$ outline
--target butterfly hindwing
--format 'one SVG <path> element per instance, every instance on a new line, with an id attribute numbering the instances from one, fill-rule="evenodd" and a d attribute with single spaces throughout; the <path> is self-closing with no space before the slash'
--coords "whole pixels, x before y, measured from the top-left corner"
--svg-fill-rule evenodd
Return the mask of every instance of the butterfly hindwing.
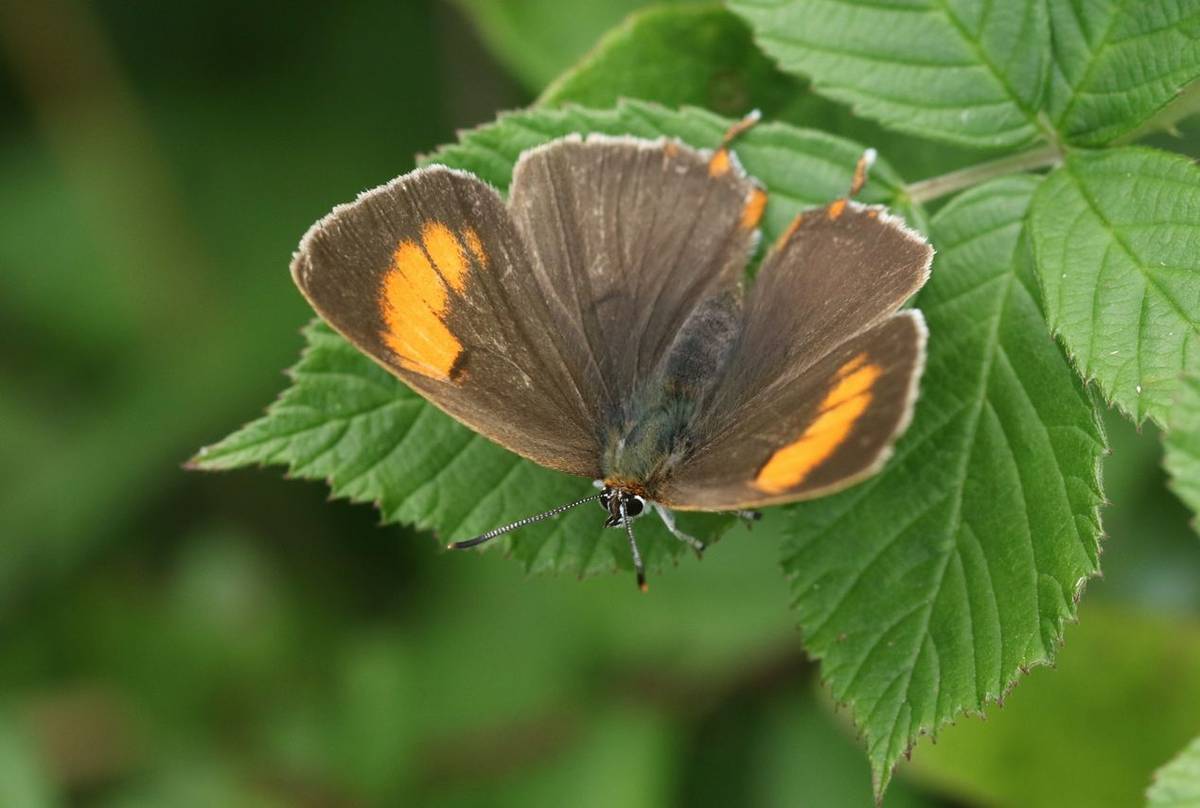
<path id="1" fill-rule="evenodd" d="M 674 475 L 661 497 L 672 507 L 682 509 L 729 510 L 753 508 L 825 495 L 846 487 L 877 471 L 889 456 L 893 442 L 909 423 L 924 359 L 926 329 L 919 311 L 904 311 L 842 343 L 783 383 L 771 386 L 740 408 L 736 422 L 723 433 L 696 436 L 702 446 Z"/>
<path id="2" fill-rule="evenodd" d="M 675 470 L 662 497 L 678 508 L 712 510 L 749 508 L 813 497 L 842 489 L 878 469 L 908 422 L 924 360 L 925 327 L 918 311 L 895 313 L 927 280 L 933 251 L 925 240 L 880 208 L 841 200 L 798 217 L 768 253 L 747 302 L 744 324 L 721 378 L 706 396 L 692 434 L 693 449 Z"/>

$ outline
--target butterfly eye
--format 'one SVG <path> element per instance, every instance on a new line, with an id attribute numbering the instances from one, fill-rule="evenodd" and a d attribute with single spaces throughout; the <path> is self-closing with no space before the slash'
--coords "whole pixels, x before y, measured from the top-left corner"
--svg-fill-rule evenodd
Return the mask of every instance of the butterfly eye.
<path id="1" fill-rule="evenodd" d="M 625 509 L 627 517 L 634 517 L 642 514 L 645 508 L 645 500 L 641 496 L 635 495 L 631 495 L 626 498 L 625 505 Z"/>

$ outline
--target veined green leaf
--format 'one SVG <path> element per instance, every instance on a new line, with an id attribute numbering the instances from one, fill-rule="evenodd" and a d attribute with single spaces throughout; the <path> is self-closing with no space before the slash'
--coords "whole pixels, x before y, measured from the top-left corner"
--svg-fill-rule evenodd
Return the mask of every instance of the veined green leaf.
<path id="1" fill-rule="evenodd" d="M 1188 376 L 1182 380 L 1180 392 L 1170 413 L 1167 430 L 1164 435 L 1165 450 L 1164 465 L 1170 475 L 1170 486 L 1195 514 L 1200 515 L 1200 377 Z M 1193 526 L 1200 528 L 1200 521 L 1193 519 Z"/>
<path id="2" fill-rule="evenodd" d="M 616 25 L 626 16 L 642 7 L 652 4 L 653 0 L 588 0 L 579 4 L 557 0 L 455 0 L 456 4 L 468 15 L 495 56 L 532 90 L 540 90 L 587 52 L 604 32 Z M 659 3 L 685 3 L 689 0 L 658 0 Z"/>
<path id="3" fill-rule="evenodd" d="M 780 72 L 757 47 L 745 22 L 718 5 L 654 7 L 631 15 L 621 25 L 607 33 L 586 57 L 550 84 L 537 103 L 554 106 L 569 102 L 597 108 L 611 106 L 623 98 L 651 100 L 668 106 L 697 105 L 734 118 L 757 108 L 768 117 L 804 90 L 803 83 Z"/>
<path id="4" fill-rule="evenodd" d="M 1049 0 L 1054 56 L 1048 111 L 1057 129 L 1067 140 L 1086 145 L 1102 145 L 1135 128 L 1176 96 L 1185 85 L 1200 76 L 1200 3 L 1195 0 Z"/>
<path id="5" fill-rule="evenodd" d="M 1200 804 L 1200 736 L 1191 742 L 1180 754 L 1156 773 L 1154 780 L 1147 793 L 1148 808 L 1197 808 Z"/>
<path id="6" fill-rule="evenodd" d="M 853 0 L 732 0 L 731 8 L 751 22 L 760 45 L 788 71 L 811 77 L 817 90 L 852 105 L 856 111 L 901 131 L 973 146 L 1008 146 L 1029 142 L 1045 130 L 1038 114 L 1044 95 L 1050 63 L 1050 31 L 1044 0 L 1015 0 L 987 3 L 976 0 L 903 0 L 891 3 L 864 3 Z"/>
<path id="7" fill-rule="evenodd" d="M 608 107 L 627 97 L 676 106 L 698 106 L 729 116 L 739 116 L 757 107 L 767 119 L 825 131 L 875 148 L 907 179 L 919 179 L 971 165 L 980 160 L 980 150 L 946 145 L 931 150 L 929 142 L 906 134 L 886 130 L 874 121 L 854 115 L 846 106 L 813 92 L 808 84 L 782 72 L 756 47 L 746 22 L 723 7 L 675 5 L 648 9 L 634 14 L 607 35 L 584 58 L 552 84 L 538 100 L 544 106 L 563 106 L 569 102 L 592 107 Z"/>
<path id="8" fill-rule="evenodd" d="M 1061 336 L 1081 375 L 1097 381 L 1106 396 L 1139 422 L 1148 416 L 1163 424 L 1179 390 L 1182 373 L 1200 368 L 1200 171 L 1187 159 L 1151 149 L 1127 148 L 1100 153 L 1074 154 L 1041 186 L 1031 210 L 1031 229 L 1049 324 Z"/>
<path id="9" fill-rule="evenodd" d="M 194 462 L 200 468 L 221 469 L 256 464 L 284 464 L 293 476 L 328 480 L 335 496 L 377 504 L 386 522 L 400 521 L 436 531 L 444 539 L 461 539 L 592 493 L 591 482 L 549 471 L 507 452 L 442 414 L 319 322 L 306 329 L 307 349 L 292 373 L 293 384 L 261 418 L 199 454 Z M 610 111 L 537 109 L 503 116 L 499 121 L 464 134 L 461 142 L 424 159 L 471 171 L 500 188 L 507 187 L 515 160 L 523 150 L 574 131 L 647 136 L 673 136 L 700 146 L 715 146 L 731 121 L 700 110 L 672 111 L 652 104 L 626 103 Z M 844 194 L 862 147 L 830 136 L 767 123 L 739 139 L 736 150 L 745 168 L 767 184 L 771 197 L 763 224 L 769 238 L 783 229 L 794 213 Z M 624 532 L 603 529 L 600 509 L 586 506 L 553 520 L 524 528 L 498 541 L 530 571 L 558 571 L 586 575 L 631 566 Z M 649 517 L 638 522 L 639 541 L 649 566 L 677 558 L 687 548 Z M 714 539 L 732 519 L 722 515 L 680 514 L 681 527 L 704 539 Z M 878 165 L 867 192 L 883 199 L 900 185 L 887 165 Z"/>
<path id="10" fill-rule="evenodd" d="M 977 712 L 1010 689 L 1023 669 L 1051 661 L 1084 582 L 1098 571 L 1100 457 L 1106 444 L 1091 398 L 1055 343 L 1047 337 L 1022 225 L 1037 179 L 1021 175 L 996 181 L 962 194 L 934 217 L 931 234 L 938 252 L 930 282 L 916 300 L 931 329 L 928 361 L 915 418 L 884 473 L 843 493 L 790 508 L 783 556 L 808 650 L 818 658 L 834 699 L 848 704 L 866 739 L 880 795 L 897 761 L 923 735 L 965 712 Z"/>

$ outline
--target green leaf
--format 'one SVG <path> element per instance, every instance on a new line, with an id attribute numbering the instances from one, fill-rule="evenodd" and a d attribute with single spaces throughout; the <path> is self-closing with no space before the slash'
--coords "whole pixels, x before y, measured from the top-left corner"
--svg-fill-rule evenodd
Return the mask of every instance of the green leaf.
<path id="1" fill-rule="evenodd" d="M 614 105 L 622 98 L 650 99 L 668 106 L 697 105 L 731 117 L 742 115 L 757 107 L 769 118 L 803 89 L 802 83 L 778 71 L 754 43 L 748 26 L 740 19 L 719 6 L 671 7 L 652 8 L 630 16 L 625 22 L 608 33 L 587 56 L 548 87 L 538 102 L 552 107 L 568 101 L 597 108 Z"/>
<path id="2" fill-rule="evenodd" d="M 1039 189 L 1031 210 L 1031 231 L 1050 325 L 1064 342 L 1080 373 L 1097 382 L 1107 398 L 1139 422 L 1148 416 L 1163 424 L 1179 390 L 1181 374 L 1200 367 L 1200 172 L 1185 158 L 1150 149 L 1127 148 L 1099 153 L 1073 154 Z"/>
<path id="3" fill-rule="evenodd" d="M 1130 131 L 1175 98 L 1185 85 L 1200 76 L 1200 3 L 1191 0 L 1052 0 L 1048 3 L 1053 32 L 1054 58 L 1049 98 L 1049 113 L 1056 127 L 1067 140 L 1086 145 L 1102 145 Z"/>
<path id="4" fill-rule="evenodd" d="M 1085 581 L 1098 571 L 1100 457 L 1106 444 L 1091 398 L 1045 330 L 1021 224 L 1037 179 L 1020 175 L 981 186 L 956 198 L 933 219 L 932 236 L 938 252 L 930 282 L 917 299 L 931 330 L 928 361 L 915 419 L 884 473 L 841 494 L 791 508 L 783 558 L 809 652 L 820 659 L 834 698 L 848 704 L 866 739 L 879 795 L 900 756 L 908 752 L 917 738 L 965 712 L 977 712 L 1010 690 L 1022 669 L 1050 662 Z"/>
<path id="5" fill-rule="evenodd" d="M 895 3 L 862 3 L 855 0 L 731 0 L 731 8 L 751 22 L 760 45 L 788 71 L 811 77 L 817 90 L 853 106 L 858 113 L 905 132 L 973 146 L 1008 146 L 1029 142 L 1045 129 L 1038 116 L 1050 65 L 1050 30 L 1043 0 L 1006 0 L 1005 4 L 965 0 L 907 0 Z"/>
<path id="6" fill-rule="evenodd" d="M 590 0 L 584 3 L 569 3 L 557 0 L 455 0 L 457 4 L 471 20 L 494 54 L 531 90 L 540 90 L 587 52 L 601 35 L 634 11 L 651 4 L 650 0 Z M 680 3 L 688 0 L 658 0 L 667 3 Z"/>
<path id="7" fill-rule="evenodd" d="M 845 106 L 812 92 L 806 83 L 779 71 L 755 45 L 745 21 L 723 8 L 674 6 L 638 12 L 604 37 L 600 44 L 545 91 L 538 103 L 551 107 L 572 103 L 594 107 L 611 106 L 623 98 L 650 100 L 669 106 L 700 106 L 725 115 L 739 116 L 757 107 L 767 118 L 833 133 L 876 148 L 905 178 L 916 179 L 947 172 L 979 162 L 980 151 L 947 145 L 931 150 L 929 142 L 904 134 L 886 131 L 877 123 L 854 115 Z"/>
<path id="8" fill-rule="evenodd" d="M 405 522 L 436 531 L 444 539 L 463 538 L 592 493 L 591 482 L 548 471 L 505 451 L 442 414 L 319 322 L 304 331 L 308 346 L 292 374 L 293 386 L 259 419 L 196 456 L 193 465 L 212 470 L 259 464 L 286 465 L 293 476 L 328 480 L 335 496 L 377 504 L 385 522 Z M 465 169 L 504 189 L 519 153 L 564 133 L 593 131 L 651 137 L 670 135 L 698 145 L 715 145 L 731 121 L 700 110 L 673 111 L 653 105 L 629 102 L 611 110 L 535 110 L 503 116 L 498 122 L 464 134 L 461 142 L 424 159 Z M 797 211 L 843 195 L 862 147 L 847 141 L 776 124 L 759 126 L 738 141 L 737 152 L 745 168 L 766 183 L 772 196 L 763 222 L 768 238 L 781 231 Z M 584 508 L 511 534 L 499 541 L 530 571 L 553 571 L 584 575 L 631 567 L 625 534 L 602 528 L 599 508 Z M 639 541 L 648 565 L 657 567 L 680 556 L 686 548 L 652 518 L 638 522 Z M 732 520 L 727 516 L 680 514 L 681 527 L 704 539 L 714 539 Z M 877 165 L 867 193 L 878 199 L 895 192 L 900 182 L 886 165 Z"/>
<path id="9" fill-rule="evenodd" d="M 922 749 L 907 769 L 912 781 L 929 786 L 953 805 L 1043 807 L 1139 806 L 1153 771 L 1195 734 L 1200 713 L 1200 625 L 1194 620 L 1154 609 L 1132 607 L 1126 602 L 1106 606 L 1091 596 L 1083 608 L 1079 623 L 1069 627 L 1053 668 L 1034 670 L 1004 702 L 1002 709 L 990 710 L 986 721 L 962 721 L 944 729 L 936 744 Z M 1114 454 L 1113 466 L 1124 461 Z"/>
<path id="10" fill-rule="evenodd" d="M 1175 758 L 1155 774 L 1154 781 L 1147 793 L 1148 808 L 1197 808 L 1200 804 L 1200 737 L 1197 737 Z"/>
<path id="11" fill-rule="evenodd" d="M 1189 375 L 1182 380 L 1180 393 L 1170 414 L 1168 428 L 1164 436 L 1165 452 L 1164 465 L 1171 476 L 1169 485 L 1184 503 L 1190 507 L 1194 514 L 1200 514 L 1200 378 Z M 1193 526 L 1200 526 L 1194 519 Z"/>

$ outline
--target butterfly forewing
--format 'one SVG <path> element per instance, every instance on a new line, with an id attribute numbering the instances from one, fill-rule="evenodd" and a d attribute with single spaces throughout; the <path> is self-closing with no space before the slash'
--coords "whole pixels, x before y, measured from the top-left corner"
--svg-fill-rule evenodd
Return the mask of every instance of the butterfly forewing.
<path id="1" fill-rule="evenodd" d="M 765 193 L 744 174 L 728 151 L 702 152 L 673 141 L 594 136 L 562 139 L 524 153 L 516 166 L 510 192 L 510 209 L 534 256 L 534 266 L 556 329 L 569 335 L 578 352 L 577 363 L 597 369 L 604 388 L 597 393 L 598 419 L 608 419 L 629 400 L 636 387 L 657 370 L 685 321 L 711 294 L 737 286 L 757 238 L 757 225 L 766 200 Z"/>
<path id="2" fill-rule="evenodd" d="M 320 315 L 349 340 L 443 410 L 490 439 L 542 465 L 580 475 L 596 476 L 598 449 L 591 402 L 596 394 L 588 369 L 571 362 L 576 354 L 565 335 L 555 329 L 530 265 L 529 253 L 497 191 L 473 176 L 441 167 L 417 170 L 335 209 L 307 233 L 292 264 L 293 278 Z"/>

